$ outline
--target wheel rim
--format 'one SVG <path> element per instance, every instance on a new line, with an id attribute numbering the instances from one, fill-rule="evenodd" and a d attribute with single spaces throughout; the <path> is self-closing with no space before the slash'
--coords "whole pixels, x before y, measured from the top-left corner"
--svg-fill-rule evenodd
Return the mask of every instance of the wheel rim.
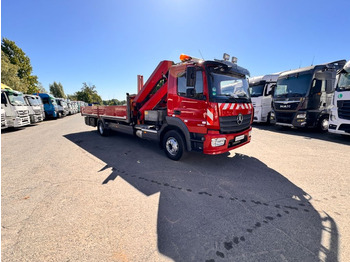
<path id="1" fill-rule="evenodd" d="M 329 125 L 329 121 L 326 119 L 324 119 L 321 124 L 322 130 L 328 130 Z"/>
<path id="2" fill-rule="evenodd" d="M 100 134 L 103 134 L 103 128 L 101 123 L 99 123 L 99 130 Z"/>
<path id="3" fill-rule="evenodd" d="M 175 138 L 171 137 L 169 137 L 166 142 L 166 146 L 167 152 L 173 156 L 174 156 L 178 153 L 179 149 L 179 145 L 177 140 Z"/>

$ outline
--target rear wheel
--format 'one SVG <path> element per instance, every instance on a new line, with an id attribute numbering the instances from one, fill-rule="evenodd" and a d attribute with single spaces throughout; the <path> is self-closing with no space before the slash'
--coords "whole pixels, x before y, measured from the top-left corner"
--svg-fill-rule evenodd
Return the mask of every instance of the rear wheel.
<path id="1" fill-rule="evenodd" d="M 107 136 L 109 132 L 109 130 L 105 128 L 105 126 L 103 122 L 104 121 L 98 121 L 97 128 L 97 130 L 101 136 Z"/>
<path id="2" fill-rule="evenodd" d="M 163 145 L 165 153 L 167 156 L 169 158 L 176 161 L 180 160 L 183 155 L 185 151 L 184 139 L 183 138 L 179 132 L 172 130 L 166 133 L 163 139 Z"/>

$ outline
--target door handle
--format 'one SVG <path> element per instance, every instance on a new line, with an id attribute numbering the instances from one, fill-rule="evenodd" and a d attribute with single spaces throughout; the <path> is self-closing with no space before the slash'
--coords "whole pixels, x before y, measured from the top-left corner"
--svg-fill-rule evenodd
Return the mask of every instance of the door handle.
<path id="1" fill-rule="evenodd" d="M 181 113 L 181 111 L 179 110 L 174 110 L 174 115 L 180 115 Z"/>

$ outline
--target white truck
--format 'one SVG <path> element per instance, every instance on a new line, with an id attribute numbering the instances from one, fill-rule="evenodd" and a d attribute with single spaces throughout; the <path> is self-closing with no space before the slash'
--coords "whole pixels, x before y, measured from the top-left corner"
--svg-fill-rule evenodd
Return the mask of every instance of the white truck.
<path id="1" fill-rule="evenodd" d="M 35 95 L 33 95 L 25 94 L 24 97 L 29 109 L 30 120 L 31 124 L 43 121 L 44 119 L 44 112 L 42 102 L 40 97 Z"/>
<path id="2" fill-rule="evenodd" d="M 270 123 L 270 116 L 272 109 L 271 103 L 272 101 L 272 95 L 276 86 L 277 80 L 280 73 L 276 73 L 272 74 L 253 77 L 248 79 L 249 83 L 249 89 L 254 109 L 254 117 L 253 122 L 265 122 Z"/>
<path id="3" fill-rule="evenodd" d="M 329 127 L 328 132 L 345 135 L 350 135 L 350 59 L 341 70 L 337 73 L 337 77 L 335 91 L 333 99 L 333 104 L 330 115 L 329 123 Z"/>
<path id="4" fill-rule="evenodd" d="M 8 127 L 13 127 L 15 128 L 25 126 L 30 124 L 29 109 L 24 100 L 23 93 L 13 90 L 9 88 L 1 89 L 1 107 L 5 112 L 5 119 L 7 123 Z"/>

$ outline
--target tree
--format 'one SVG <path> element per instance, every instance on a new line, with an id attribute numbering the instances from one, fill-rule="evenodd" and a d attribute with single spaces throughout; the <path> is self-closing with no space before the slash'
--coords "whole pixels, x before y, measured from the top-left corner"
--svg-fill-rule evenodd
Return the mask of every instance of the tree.
<path id="1" fill-rule="evenodd" d="M 38 82 L 37 88 L 38 90 L 38 92 L 43 93 L 48 93 L 46 90 L 43 86 L 41 82 Z"/>
<path id="2" fill-rule="evenodd" d="M 50 92 L 54 97 L 61 98 L 66 98 L 66 96 L 64 92 L 62 84 L 60 82 L 58 83 L 54 82 L 54 83 L 49 85 Z"/>
<path id="3" fill-rule="evenodd" d="M 27 90 L 19 90 L 24 92 L 31 93 L 37 91 L 38 78 L 36 75 L 32 75 L 32 68 L 29 57 L 27 57 L 23 50 L 16 45 L 14 41 L 9 40 L 3 37 L 1 44 L 2 55 L 6 56 L 11 64 L 16 66 L 16 68 L 13 68 L 9 71 L 16 69 L 17 71 L 16 75 L 27 88 Z M 18 88 L 13 86 L 15 89 Z"/>
<path id="4" fill-rule="evenodd" d="M 122 105 L 126 104 L 126 100 L 119 101 L 118 99 L 113 99 L 109 100 L 103 100 L 103 105 Z"/>
<path id="5" fill-rule="evenodd" d="M 90 104 L 94 103 L 98 104 L 102 104 L 102 100 L 100 96 L 98 94 L 95 85 L 88 85 L 85 81 L 81 90 L 81 91 L 76 92 L 74 95 L 78 101 L 83 101 Z"/>
<path id="6" fill-rule="evenodd" d="M 18 66 L 15 65 L 11 63 L 9 59 L 1 49 L 1 83 L 2 83 L 16 90 L 23 92 L 27 92 L 27 87 L 24 81 L 21 80 L 17 75 L 18 70 Z"/>

